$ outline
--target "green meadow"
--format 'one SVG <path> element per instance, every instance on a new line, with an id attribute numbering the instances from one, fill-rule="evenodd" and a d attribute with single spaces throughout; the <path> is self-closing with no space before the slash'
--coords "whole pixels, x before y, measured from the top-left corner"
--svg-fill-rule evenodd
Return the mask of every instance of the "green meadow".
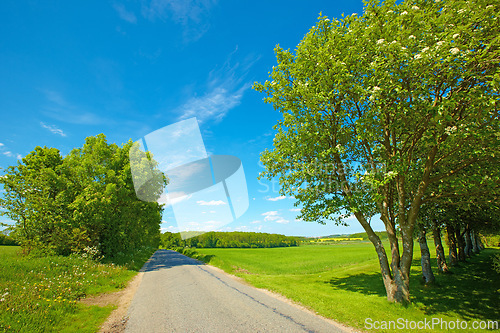
<path id="1" fill-rule="evenodd" d="M 78 302 L 79 299 L 106 292 L 112 292 L 124 288 L 127 281 L 137 273 L 122 266 L 98 263 L 92 260 L 75 257 L 52 256 L 48 257 L 32 257 L 20 255 L 20 247 L 14 246 L 0 246 L 0 332 L 96 332 L 114 308 L 113 306 L 102 307 L 85 305 Z"/>
<path id="2" fill-rule="evenodd" d="M 370 242 L 341 242 L 333 245 L 308 245 L 297 247 L 257 249 L 197 249 L 199 258 L 230 273 L 241 277 L 254 286 L 267 289 L 285 296 L 323 316 L 353 327 L 361 329 L 374 328 L 375 321 L 392 321 L 396 324 L 402 323 L 406 320 L 415 322 L 436 320 L 466 322 L 472 327 L 474 321 L 499 320 L 500 292 L 500 276 L 492 268 L 492 256 L 496 253 L 500 253 L 499 249 L 487 248 L 464 263 L 452 268 L 453 274 L 437 274 L 435 265 L 436 284 L 432 286 L 424 286 L 421 282 L 420 251 L 418 243 L 415 243 L 411 280 L 412 304 L 406 307 L 387 302 L 381 278 L 376 254 Z M 431 329 L 420 329 L 419 332 L 440 331 L 441 321 Z M 411 323 L 405 324 L 405 331 L 411 330 Z M 380 329 L 377 331 L 395 331 L 388 329 Z M 444 322 L 442 328 L 446 328 Z"/>

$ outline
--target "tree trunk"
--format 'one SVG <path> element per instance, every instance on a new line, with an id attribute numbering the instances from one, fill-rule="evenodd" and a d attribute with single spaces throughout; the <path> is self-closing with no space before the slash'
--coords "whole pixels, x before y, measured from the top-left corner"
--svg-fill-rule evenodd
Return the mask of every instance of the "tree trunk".
<path id="1" fill-rule="evenodd" d="M 471 257 L 473 252 L 472 249 L 472 245 L 471 232 L 469 226 L 467 226 L 465 230 L 464 238 L 465 240 L 465 250 L 464 250 L 466 258 L 470 258 Z"/>
<path id="2" fill-rule="evenodd" d="M 435 278 L 431 268 L 431 262 L 429 249 L 427 243 L 426 235 L 426 231 L 423 227 L 420 232 L 418 240 L 420 245 L 421 257 L 422 274 L 424 283 L 427 285 L 435 282 Z"/>
<path id="3" fill-rule="evenodd" d="M 475 236 L 478 246 L 478 248 L 481 250 L 483 250 L 485 247 L 482 241 L 481 236 L 480 234 L 476 234 L 476 238 Z"/>
<path id="4" fill-rule="evenodd" d="M 463 262 L 467 261 L 466 260 L 465 249 L 465 240 L 463 236 L 463 234 L 461 234 L 460 229 L 458 226 L 456 229 L 455 227 L 455 235 L 457 242 L 458 257 L 458 261 Z"/>
<path id="5" fill-rule="evenodd" d="M 478 245 L 477 238 L 478 240 L 477 233 L 473 231 L 475 230 L 471 230 L 471 231 L 472 249 L 473 253 L 478 254 L 480 251 L 480 249 Z"/>
<path id="6" fill-rule="evenodd" d="M 396 266 L 397 259 L 393 257 L 392 260 L 392 272 L 385 249 L 379 237 L 375 233 L 362 214 L 358 213 L 354 214 L 367 233 L 370 240 L 374 246 L 378 256 L 383 281 L 387 296 L 387 300 L 390 302 L 394 302 L 402 304 L 410 304 L 409 278 L 409 274 L 404 274 L 403 270 L 400 267 L 399 262 Z M 392 250 L 394 251 L 394 246 L 391 246 Z"/>
<path id="7" fill-rule="evenodd" d="M 452 225 L 448 224 L 446 224 L 447 237 L 448 241 L 449 251 L 449 256 L 450 266 L 455 266 L 458 261 L 457 245 L 457 241 L 455 235 L 455 231 Z"/>
<path id="8" fill-rule="evenodd" d="M 446 261 L 444 250 L 441 239 L 441 230 L 439 226 L 434 221 L 433 228 L 433 237 L 434 243 L 436 250 L 436 256 L 438 269 L 439 271 L 444 273 L 448 273 L 449 271 Z"/>

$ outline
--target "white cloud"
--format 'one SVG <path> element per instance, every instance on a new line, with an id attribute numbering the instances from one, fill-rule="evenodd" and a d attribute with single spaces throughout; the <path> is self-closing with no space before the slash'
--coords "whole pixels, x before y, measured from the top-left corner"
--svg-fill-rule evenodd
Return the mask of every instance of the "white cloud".
<path id="1" fill-rule="evenodd" d="M 227 87 L 222 86 L 216 87 L 202 97 L 194 97 L 187 101 L 180 109 L 181 114 L 180 119 L 187 119 L 196 116 L 200 123 L 212 119 L 216 121 L 219 121 L 223 119 L 229 110 L 239 105 L 243 96 L 244 91 L 248 89 L 250 85 L 245 85 L 234 91 L 231 90 Z"/>
<path id="2" fill-rule="evenodd" d="M 200 123 L 206 122 L 208 120 L 221 121 L 231 109 L 235 108 L 240 104 L 244 94 L 251 86 L 251 82 L 244 82 L 246 76 L 255 62 L 260 58 L 248 55 L 242 62 L 232 60 L 238 50 L 237 46 L 229 55 L 222 66 L 211 71 L 208 76 L 206 84 L 206 93 L 202 96 L 198 96 L 190 98 L 181 106 L 176 111 L 179 115 L 179 120 L 187 119 L 192 117 L 196 117 Z"/>
<path id="3" fill-rule="evenodd" d="M 134 13 L 126 9 L 123 4 L 114 3 L 113 6 L 113 7 L 117 12 L 120 18 L 130 23 L 136 23 L 137 21 L 137 19 Z"/>
<path id="4" fill-rule="evenodd" d="M 176 192 L 162 193 L 159 199 L 158 198 L 158 203 L 163 204 L 167 207 L 181 202 L 189 199 L 193 196 L 191 195 L 186 195 L 186 193 L 179 191 L 180 192 Z"/>
<path id="5" fill-rule="evenodd" d="M 289 210 L 292 212 L 298 212 L 302 210 L 299 208 L 293 208 Z"/>
<path id="6" fill-rule="evenodd" d="M 43 128 L 47 129 L 54 134 L 56 134 L 62 136 L 62 137 L 66 137 L 66 135 L 62 130 L 58 128 L 54 125 L 48 125 L 42 122 L 40 122 L 40 124 Z"/>
<path id="7" fill-rule="evenodd" d="M 254 224 L 258 224 L 262 222 L 259 220 L 255 220 L 249 223 Z"/>
<path id="8" fill-rule="evenodd" d="M 216 2 L 211 0 L 152 0 L 143 3 L 142 9 L 142 13 L 145 18 L 152 21 L 159 19 L 163 21 L 169 19 L 178 24 L 182 25 L 184 41 L 188 42 L 195 41 L 203 36 L 208 30 L 210 26 L 209 21 L 210 15 L 210 11 Z"/>
<path id="9" fill-rule="evenodd" d="M 248 229 L 248 227 L 246 226 L 241 226 L 237 227 L 233 230 L 238 231 L 247 231 Z"/>
<path id="10" fill-rule="evenodd" d="M 0 143 L 0 148 L 1 154 L 2 154 L 8 157 L 14 157 L 20 160 L 23 158 L 21 154 L 14 153 L 8 150 L 4 150 L 6 149 L 6 146 L 2 143 Z"/>
<path id="11" fill-rule="evenodd" d="M 271 201 L 277 201 L 282 200 L 288 198 L 285 196 L 277 196 L 279 197 L 270 198 L 266 198 L 266 200 Z"/>
<path id="12" fill-rule="evenodd" d="M 265 216 L 263 221 L 270 221 L 278 223 L 285 224 L 289 223 L 290 221 L 285 219 L 281 216 L 279 215 L 278 211 L 271 211 L 263 213 L 260 215 Z"/>
<path id="13" fill-rule="evenodd" d="M 167 227 L 162 227 L 161 230 L 162 233 L 168 231 L 174 233 L 180 232 L 179 231 L 178 227 L 176 227 L 171 225 Z M 162 221 L 163 223 L 167 223 L 166 221 Z"/>
<path id="14" fill-rule="evenodd" d="M 197 201 L 196 203 L 203 206 L 212 206 L 225 205 L 226 203 L 224 201 L 220 200 L 213 200 L 206 202 L 208 201 L 199 200 L 201 201 Z"/>

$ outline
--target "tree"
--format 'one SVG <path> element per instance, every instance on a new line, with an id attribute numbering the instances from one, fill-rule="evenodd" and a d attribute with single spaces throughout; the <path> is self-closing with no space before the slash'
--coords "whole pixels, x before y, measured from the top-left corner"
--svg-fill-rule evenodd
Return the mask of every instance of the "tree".
<path id="1" fill-rule="evenodd" d="M 122 254 L 128 254 L 146 247 L 158 247 L 160 239 L 160 229 L 162 206 L 155 202 L 144 202 L 137 198 L 130 169 L 129 152 L 133 144 L 131 140 L 120 148 L 115 144 L 108 144 L 104 135 L 87 138 L 84 147 L 73 149 L 64 159 L 55 148 L 38 147 L 15 166 L 9 167 L 6 174 L 0 180 L 5 192 L 0 204 L 5 210 L 4 214 L 16 222 L 13 233 L 28 252 L 35 248 L 66 255 L 74 252 L 78 253 L 93 247 L 97 254 L 111 259 Z M 151 196 L 159 196 L 167 180 L 162 174 L 147 186 Z M 156 164 L 146 153 L 148 166 Z"/>
<path id="2" fill-rule="evenodd" d="M 303 207 L 299 217 L 306 221 L 332 220 L 342 224 L 342 219 L 352 213 L 366 231 L 377 252 L 388 300 L 403 303 L 410 302 L 409 275 L 413 254 L 413 235 L 420 205 L 440 194 L 428 191 L 430 184 L 438 183 L 459 184 L 466 168 L 482 161 L 498 161 L 499 141 L 498 93 L 500 78 L 498 69 L 499 53 L 498 5 L 491 5 L 485 0 L 472 1 L 405 1 L 397 5 L 392 1 L 367 1 L 363 16 L 352 15 L 338 21 L 320 17 L 298 46 L 294 54 L 277 46 L 275 50 L 278 64 L 272 71 L 270 81 L 254 84 L 255 89 L 268 95 L 265 100 L 284 115 L 275 127 L 274 149 L 264 151 L 260 158 L 266 168 L 261 177 L 279 177 L 282 194 L 293 195 Z M 370 225 L 370 218 L 378 213 L 385 226 L 390 244 L 391 265 L 388 260 L 383 244 Z M 498 174 L 493 174 L 481 184 L 483 189 L 498 182 Z M 461 191 L 475 190 L 465 186 Z"/>
<path id="3" fill-rule="evenodd" d="M 21 244 L 29 251 L 40 243 L 44 243 L 53 248 L 58 248 L 55 240 L 61 232 L 60 226 L 63 207 L 60 198 L 60 194 L 63 190 L 65 180 L 61 173 L 62 157 L 57 149 L 44 147 L 38 147 L 25 157 L 15 166 L 8 167 L 6 175 L 0 178 L 0 184 L 4 186 L 5 193 L 0 200 L 0 205 L 6 210 L 0 213 L 17 222 L 17 227 L 13 233 Z"/>

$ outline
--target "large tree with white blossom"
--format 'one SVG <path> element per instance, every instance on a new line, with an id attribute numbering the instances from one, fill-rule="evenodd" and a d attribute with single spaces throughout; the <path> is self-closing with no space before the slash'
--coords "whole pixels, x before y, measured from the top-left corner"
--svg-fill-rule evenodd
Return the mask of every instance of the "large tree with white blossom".
<path id="1" fill-rule="evenodd" d="M 282 194 L 294 195 L 303 208 L 299 217 L 306 221 L 334 220 L 339 224 L 346 215 L 353 214 L 366 231 L 377 252 L 388 300 L 401 303 L 410 303 L 409 275 L 413 254 L 414 229 L 420 206 L 424 203 L 439 198 L 441 194 L 434 192 L 432 184 L 446 183 L 460 195 L 498 185 L 499 174 L 478 177 L 478 173 L 467 173 L 475 163 L 487 161 L 498 162 L 499 140 L 499 67 L 500 5 L 484 0 L 458 1 L 387 1 L 381 3 L 375 0 L 366 2 L 363 15 L 354 14 L 339 20 L 321 17 L 300 43 L 294 52 L 276 47 L 278 65 L 273 68 L 269 81 L 255 84 L 254 89 L 267 93 L 266 101 L 283 114 L 283 119 L 277 123 L 273 150 L 266 150 L 260 157 L 266 169 L 261 176 L 280 178 Z M 380 239 L 370 226 L 370 218 L 378 213 L 388 233 L 391 263 Z"/>

